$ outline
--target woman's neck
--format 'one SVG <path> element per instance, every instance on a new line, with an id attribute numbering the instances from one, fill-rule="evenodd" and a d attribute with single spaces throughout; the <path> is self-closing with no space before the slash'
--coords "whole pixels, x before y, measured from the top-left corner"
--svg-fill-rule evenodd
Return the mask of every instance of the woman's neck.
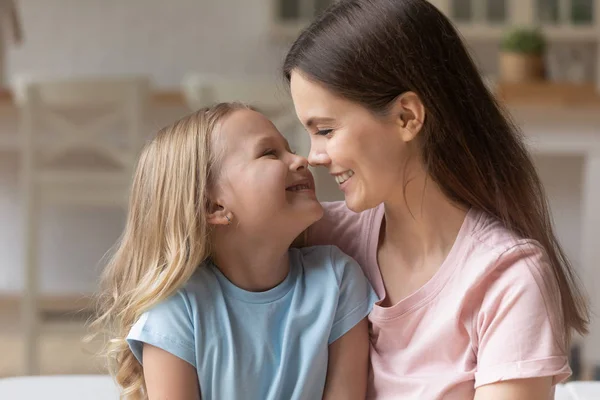
<path id="1" fill-rule="evenodd" d="M 270 240 L 264 237 L 247 238 L 234 231 L 232 232 L 215 232 L 214 243 L 215 249 L 213 257 L 214 263 L 225 276 L 235 285 L 247 291 L 259 292 L 268 290 L 276 286 L 284 280 L 290 271 L 288 249 L 290 244 L 279 243 L 275 240 Z"/>
<path id="2" fill-rule="evenodd" d="M 429 179 L 415 179 L 409 183 L 405 190 L 401 187 L 406 197 L 401 193 L 395 193 L 391 200 L 384 203 L 385 209 L 384 228 L 381 233 L 380 243 L 400 257 L 403 265 L 408 268 L 417 268 L 424 265 L 440 264 L 446 257 L 453 245 L 469 208 L 454 203 L 444 195 L 438 185 Z"/>

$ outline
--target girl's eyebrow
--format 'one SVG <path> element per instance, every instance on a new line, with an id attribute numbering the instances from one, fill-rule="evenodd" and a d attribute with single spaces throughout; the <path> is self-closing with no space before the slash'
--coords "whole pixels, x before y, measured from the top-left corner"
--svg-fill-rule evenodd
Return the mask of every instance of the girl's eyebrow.
<path id="1" fill-rule="evenodd" d="M 257 139 L 255 143 L 255 148 L 259 148 L 265 146 L 272 146 L 281 140 L 282 141 L 285 148 L 289 151 L 290 147 L 289 143 L 286 138 L 282 136 L 282 138 L 281 139 L 277 139 L 271 136 L 264 135 Z"/>

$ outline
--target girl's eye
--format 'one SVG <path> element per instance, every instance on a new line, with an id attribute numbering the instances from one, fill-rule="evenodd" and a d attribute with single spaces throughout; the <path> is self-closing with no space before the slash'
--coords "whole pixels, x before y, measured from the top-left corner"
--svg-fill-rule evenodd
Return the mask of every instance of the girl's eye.
<path id="1" fill-rule="evenodd" d="M 318 130 L 315 135 L 326 136 L 332 132 L 334 130 L 332 129 L 325 129 L 323 130 Z"/>
<path id="2" fill-rule="evenodd" d="M 275 150 L 271 149 L 268 149 L 263 152 L 262 157 L 275 157 L 277 156 L 277 152 Z"/>

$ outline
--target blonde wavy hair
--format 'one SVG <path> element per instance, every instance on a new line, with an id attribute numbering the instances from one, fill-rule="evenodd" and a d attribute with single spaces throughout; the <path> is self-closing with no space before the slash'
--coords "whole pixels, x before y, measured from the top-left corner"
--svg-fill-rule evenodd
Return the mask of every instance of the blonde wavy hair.
<path id="1" fill-rule="evenodd" d="M 210 228 L 203 215 L 208 199 L 208 191 L 214 177 L 218 155 L 213 144 L 213 133 L 217 124 L 234 111 L 248 107 L 238 103 L 222 103 L 209 108 L 204 108 L 159 131 L 156 137 L 146 145 L 140 156 L 132 184 L 126 226 L 114 253 L 103 273 L 98 301 L 98 317 L 92 322 L 93 335 L 102 335 L 107 339 L 103 354 L 107 358 L 109 371 L 122 388 L 122 398 L 137 399 L 146 397 L 142 367 L 128 347 L 126 338 L 132 326 L 142 314 L 178 290 L 192 275 L 197 268 L 210 254 Z"/>

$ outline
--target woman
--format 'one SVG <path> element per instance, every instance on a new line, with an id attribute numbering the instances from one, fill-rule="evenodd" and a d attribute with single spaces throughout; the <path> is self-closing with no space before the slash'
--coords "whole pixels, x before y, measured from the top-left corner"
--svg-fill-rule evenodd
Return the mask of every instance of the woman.
<path id="1" fill-rule="evenodd" d="M 371 363 L 369 399 L 551 399 L 554 385 L 570 376 L 567 354 L 572 330 L 585 334 L 589 316 L 571 267 L 554 234 L 542 186 L 517 129 L 508 121 L 487 89 L 460 38 L 448 19 L 426 0 L 349 0 L 336 3 L 319 17 L 298 37 L 286 57 L 284 69 L 299 118 L 311 137 L 310 163 L 328 168 L 345 194 L 345 203 L 326 203 L 325 217 L 306 232 L 309 244 L 335 244 L 360 262 L 380 298 L 370 315 Z"/>

